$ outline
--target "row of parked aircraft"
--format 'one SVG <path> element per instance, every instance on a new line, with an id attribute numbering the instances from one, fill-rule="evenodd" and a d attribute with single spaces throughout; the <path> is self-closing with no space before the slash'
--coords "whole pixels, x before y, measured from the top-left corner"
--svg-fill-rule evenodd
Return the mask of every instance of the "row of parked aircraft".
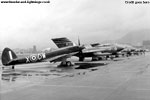
<path id="1" fill-rule="evenodd" d="M 29 56 L 22 58 L 18 58 L 14 51 L 6 47 L 3 51 L 1 57 L 1 59 L 3 66 L 12 66 L 12 69 L 16 68 L 15 67 L 15 65 L 24 64 L 34 63 L 41 62 L 49 61 L 50 62 L 61 62 L 60 66 L 72 66 L 72 65 L 71 61 L 68 61 L 67 58 L 69 58 L 73 56 L 75 56 L 79 58 L 79 61 L 85 61 L 83 60 L 87 57 L 92 57 L 92 61 L 95 61 L 104 59 L 108 59 L 108 58 L 112 59 L 116 57 L 119 57 L 119 55 L 125 56 L 129 56 L 135 54 L 137 55 L 145 53 L 145 50 L 143 49 L 138 49 L 131 46 L 127 46 L 115 44 L 100 44 L 98 43 L 90 44 L 90 46 L 82 45 L 80 44 L 80 40 L 78 40 L 78 45 L 74 45 L 76 44 L 74 43 L 67 38 L 65 37 L 61 37 L 63 38 L 53 38 L 52 40 L 56 45 L 58 48 L 59 49 L 50 52 L 44 53 L 45 52 L 38 54 L 33 54 Z"/>

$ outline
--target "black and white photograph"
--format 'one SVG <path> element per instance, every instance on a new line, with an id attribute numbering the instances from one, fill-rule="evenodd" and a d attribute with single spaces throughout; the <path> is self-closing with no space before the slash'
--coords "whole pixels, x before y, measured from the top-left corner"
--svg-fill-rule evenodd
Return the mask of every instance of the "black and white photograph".
<path id="1" fill-rule="evenodd" d="M 150 0 L 0 0 L 0 100 L 150 100 Z"/>

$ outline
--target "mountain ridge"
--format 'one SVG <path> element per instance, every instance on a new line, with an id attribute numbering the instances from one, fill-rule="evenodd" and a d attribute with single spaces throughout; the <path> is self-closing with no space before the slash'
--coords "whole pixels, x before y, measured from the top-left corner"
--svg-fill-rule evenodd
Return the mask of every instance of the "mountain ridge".
<path id="1" fill-rule="evenodd" d="M 116 42 L 121 43 L 125 43 L 135 45 L 142 45 L 142 42 L 145 40 L 150 40 L 150 29 L 145 29 L 147 30 L 140 30 L 132 31 L 128 33 L 124 36 L 121 38 L 117 40 L 116 41 Z"/>
<path id="2" fill-rule="evenodd" d="M 143 41 L 148 40 L 150 40 L 150 29 L 144 29 L 142 30 L 137 30 L 128 32 L 128 33 L 119 39 L 113 40 L 108 40 L 101 42 L 104 43 L 115 43 L 128 44 L 140 46 L 139 45 L 141 46 L 143 42 Z"/>

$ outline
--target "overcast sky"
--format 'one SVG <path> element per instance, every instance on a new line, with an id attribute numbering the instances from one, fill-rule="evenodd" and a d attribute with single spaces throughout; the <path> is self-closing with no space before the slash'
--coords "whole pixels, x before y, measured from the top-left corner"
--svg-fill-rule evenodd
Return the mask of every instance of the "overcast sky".
<path id="1" fill-rule="evenodd" d="M 56 46 L 52 43 L 51 38 L 60 37 L 67 37 L 76 43 L 79 36 L 82 43 L 86 43 L 100 42 L 106 40 L 118 39 L 130 31 L 144 29 L 148 29 L 150 25 L 150 4 L 125 4 L 125 0 L 50 0 L 51 3 L 47 4 L 0 4 L 0 51 L 5 47 L 16 48 L 28 48 L 36 45 L 38 49 L 43 49 L 48 47 L 52 47 Z"/>

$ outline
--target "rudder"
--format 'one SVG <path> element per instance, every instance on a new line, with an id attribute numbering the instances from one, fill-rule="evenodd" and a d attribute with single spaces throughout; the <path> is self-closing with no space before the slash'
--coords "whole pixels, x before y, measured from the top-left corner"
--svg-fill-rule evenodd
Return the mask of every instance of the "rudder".
<path id="1" fill-rule="evenodd" d="M 16 54 L 10 49 L 9 48 L 5 48 L 3 51 L 1 56 L 2 64 L 6 66 L 10 64 L 8 63 L 12 60 L 17 58 Z"/>

